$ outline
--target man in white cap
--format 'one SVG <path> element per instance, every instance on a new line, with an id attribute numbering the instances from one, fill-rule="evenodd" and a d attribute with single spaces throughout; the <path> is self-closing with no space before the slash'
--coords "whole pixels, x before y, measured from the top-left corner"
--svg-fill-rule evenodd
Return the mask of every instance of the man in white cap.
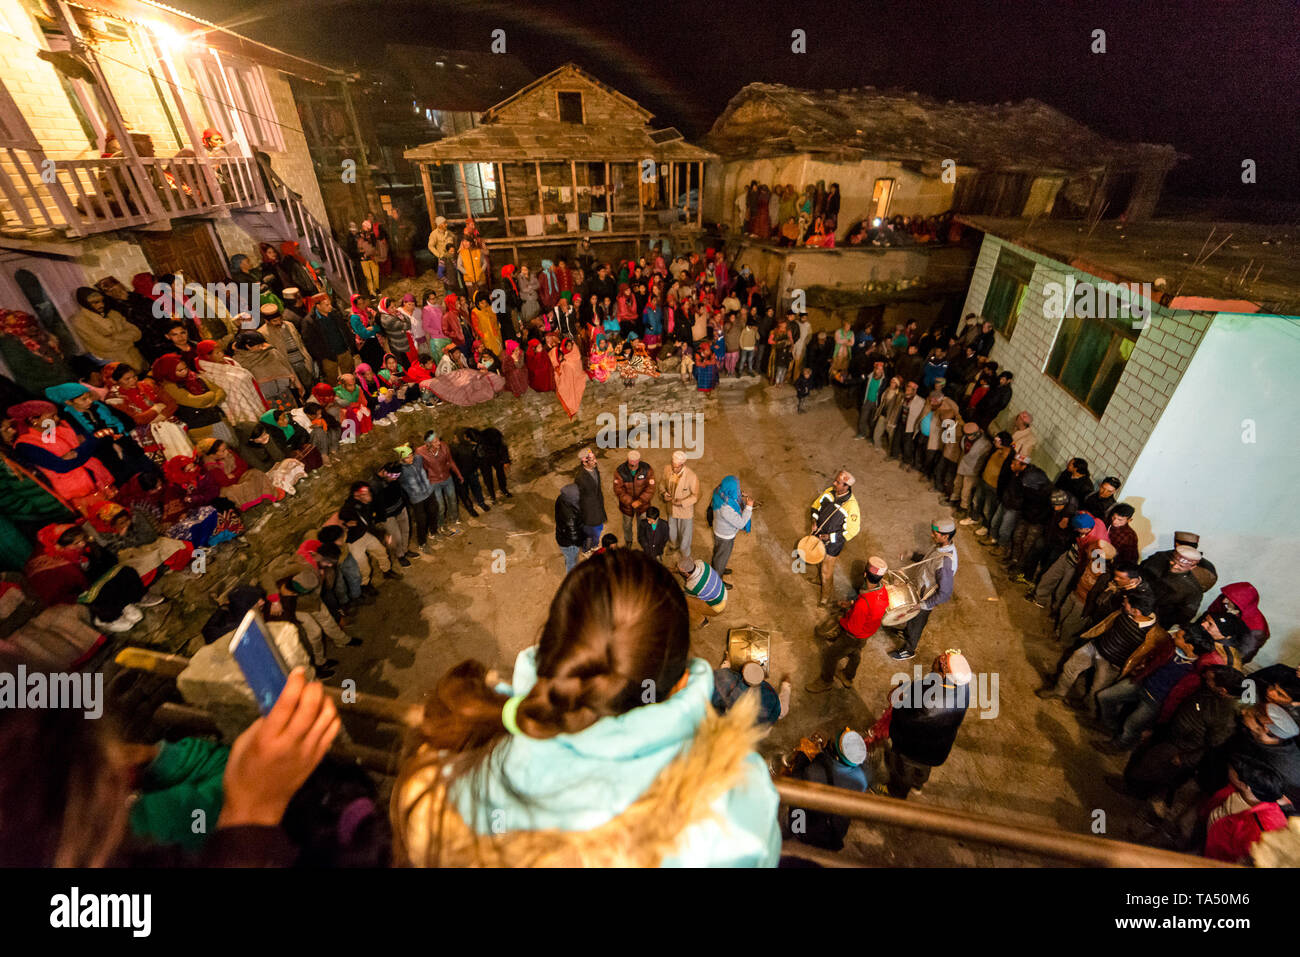
<path id="1" fill-rule="evenodd" d="M 833 687 L 833 680 L 838 678 L 843 687 L 851 689 L 866 641 L 876 633 L 889 607 L 889 598 L 883 579 L 888 569 L 883 559 L 872 555 L 868 560 L 863 589 L 852 604 L 850 611 L 848 601 L 841 604 L 849 612 L 838 620 L 838 629 L 830 644 L 823 649 L 821 675 L 805 687 L 810 693 L 823 693 Z M 846 659 L 843 672 L 837 675 L 836 669 L 840 659 Z"/>
<path id="2" fill-rule="evenodd" d="M 1171 551 L 1157 552 L 1141 564 L 1143 580 L 1149 584 L 1156 596 L 1156 617 L 1164 628 L 1189 623 L 1195 615 L 1202 600 L 1203 593 L 1197 580 L 1192 573 L 1202 558 L 1201 552 L 1192 546 L 1179 544 Z"/>
<path id="3" fill-rule="evenodd" d="M 957 550 L 953 541 L 957 525 L 951 518 L 943 517 L 933 521 L 931 525 L 932 548 L 923 556 L 913 556 L 922 563 L 920 570 L 920 586 L 922 595 L 934 589 L 933 594 L 921 601 L 919 612 L 905 624 L 902 632 L 903 646 L 888 655 L 895 660 L 907 660 L 914 657 L 922 634 L 932 610 L 951 599 L 958 562 Z"/>
<path id="4" fill-rule="evenodd" d="M 699 497 L 699 482 L 695 472 L 686 466 L 687 457 L 681 449 L 672 453 L 670 466 L 664 475 L 661 490 L 661 495 L 669 510 L 669 545 L 678 549 L 682 556 L 690 557 L 693 534 L 693 517 L 695 504 Z"/>
<path id="5" fill-rule="evenodd" d="M 1012 438 L 1012 446 L 1016 453 L 1023 456 L 1027 459 L 1031 457 L 1038 440 L 1032 428 L 1033 417 L 1031 413 L 1023 409 L 1016 417 L 1011 430 Z"/>
<path id="6" fill-rule="evenodd" d="M 811 758 L 803 746 L 788 758 L 785 767 L 791 777 L 862 793 L 869 791 L 870 779 L 864 766 L 868 755 L 868 748 L 861 734 L 846 727 L 837 737 L 829 741 Z M 803 843 L 829 850 L 841 850 L 851 821 L 843 816 L 790 808 L 786 813 L 782 828 L 784 834 Z"/>
<path id="7" fill-rule="evenodd" d="M 613 490 L 622 514 L 625 546 L 635 547 L 638 520 L 653 503 L 656 483 L 652 466 L 642 461 L 640 450 L 630 449 L 627 453 L 626 462 L 617 467 L 613 481 Z"/>
<path id="8" fill-rule="evenodd" d="M 856 536 L 860 529 L 860 511 L 852 490 L 855 480 L 854 475 L 842 468 L 836 474 L 831 486 L 822 492 L 811 505 L 811 534 L 816 535 L 825 545 L 825 555 L 820 568 L 821 606 L 830 606 L 834 604 L 833 574 L 837 559 L 846 544 Z"/>
<path id="9" fill-rule="evenodd" d="M 931 673 L 920 679 L 902 682 L 891 691 L 890 700 L 893 709 L 889 733 L 891 745 L 887 763 L 889 772 L 888 793 L 894 797 L 905 800 L 914 787 L 920 794 L 932 771 L 946 761 L 970 703 L 971 668 L 960 650 L 949 650 L 935 659 Z"/>
<path id="10" fill-rule="evenodd" d="M 435 219 L 435 228 L 431 231 L 428 242 L 428 250 L 438 260 L 437 271 L 440 279 L 445 279 L 446 272 L 457 244 L 454 234 L 447 226 L 447 219 L 438 215 Z"/>

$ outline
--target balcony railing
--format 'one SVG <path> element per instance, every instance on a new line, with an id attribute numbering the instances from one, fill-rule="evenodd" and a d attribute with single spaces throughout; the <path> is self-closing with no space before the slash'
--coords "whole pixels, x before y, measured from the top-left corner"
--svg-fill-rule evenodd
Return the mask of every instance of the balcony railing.
<path id="1" fill-rule="evenodd" d="M 59 232 L 75 238 L 113 230 L 167 222 L 172 218 L 266 205 L 268 201 L 254 159 L 241 157 L 141 157 L 138 161 L 122 157 L 50 160 L 37 151 L 9 148 L 0 155 L 0 191 L 3 195 L 3 231 L 9 234 Z"/>

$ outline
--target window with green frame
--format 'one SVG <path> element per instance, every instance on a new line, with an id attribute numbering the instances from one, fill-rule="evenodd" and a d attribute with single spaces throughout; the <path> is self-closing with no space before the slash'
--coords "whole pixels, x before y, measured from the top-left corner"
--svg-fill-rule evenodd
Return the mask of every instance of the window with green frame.
<path id="1" fill-rule="evenodd" d="M 997 330 L 1009 339 L 1013 333 L 1034 268 L 1034 261 L 1004 248 L 999 253 L 982 311 L 984 318 L 991 322 Z"/>
<path id="2" fill-rule="evenodd" d="M 1070 317 L 1063 319 L 1045 372 L 1099 417 L 1103 414 L 1137 342 L 1138 334 L 1130 319 L 1104 319 Z"/>

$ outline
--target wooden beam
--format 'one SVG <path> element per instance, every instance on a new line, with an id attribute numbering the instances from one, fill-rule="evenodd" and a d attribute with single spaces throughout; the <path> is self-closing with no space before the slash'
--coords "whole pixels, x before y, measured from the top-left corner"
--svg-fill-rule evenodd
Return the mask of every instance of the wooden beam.
<path id="1" fill-rule="evenodd" d="M 543 232 L 545 232 L 545 220 L 543 184 L 540 163 L 539 161 L 535 163 L 536 179 L 538 192 L 539 212 L 543 217 Z"/>
<path id="2" fill-rule="evenodd" d="M 703 162 L 696 162 L 697 172 L 697 228 L 702 228 L 702 209 L 703 187 Z"/>
<path id="3" fill-rule="evenodd" d="M 456 163 L 460 176 L 460 183 L 465 206 L 466 219 L 472 218 L 473 216 L 468 189 L 467 177 L 465 171 L 463 162 Z"/>
<path id="4" fill-rule="evenodd" d="M 418 163 L 419 168 L 431 226 L 433 225 L 438 213 L 436 205 L 436 201 L 433 190 L 431 177 L 427 163 Z"/>
<path id="5" fill-rule="evenodd" d="M 606 209 L 609 228 L 613 229 L 614 221 L 613 190 L 613 186 L 610 163 L 607 160 L 604 165 L 605 175 L 606 201 Z"/>
<path id="6" fill-rule="evenodd" d="M 578 186 L 576 172 L 576 160 L 570 160 L 571 170 L 571 176 L 573 195 L 573 210 L 579 217 L 580 223 L 580 210 L 578 198 Z"/>
<path id="7" fill-rule="evenodd" d="M 498 189 L 501 200 L 505 230 L 507 236 L 511 235 L 509 216 L 509 209 L 505 186 L 504 163 L 496 163 L 497 179 Z"/>

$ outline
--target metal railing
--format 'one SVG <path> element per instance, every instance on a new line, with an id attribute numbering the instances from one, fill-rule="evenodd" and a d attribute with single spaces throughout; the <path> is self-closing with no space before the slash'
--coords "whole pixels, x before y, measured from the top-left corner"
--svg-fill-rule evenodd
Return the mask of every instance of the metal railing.
<path id="1" fill-rule="evenodd" d="M 304 251 L 317 257 L 332 280 L 345 286 L 349 295 L 356 293 L 361 286 L 359 278 L 355 273 L 353 262 L 327 226 L 316 219 L 300 198 L 268 164 L 263 164 L 262 169 L 272 192 L 271 200 L 279 209 L 296 240 L 304 247 Z"/>
<path id="2" fill-rule="evenodd" d="M 791 807 L 922 832 L 929 836 L 971 841 L 1009 850 L 1039 855 L 1055 862 L 1097 867 L 1163 867 L 1198 868 L 1235 866 L 1199 857 L 1106 838 L 1020 823 L 1013 823 L 966 811 L 922 805 L 893 798 L 861 793 L 786 777 L 777 777 L 774 781 L 783 804 Z"/>

